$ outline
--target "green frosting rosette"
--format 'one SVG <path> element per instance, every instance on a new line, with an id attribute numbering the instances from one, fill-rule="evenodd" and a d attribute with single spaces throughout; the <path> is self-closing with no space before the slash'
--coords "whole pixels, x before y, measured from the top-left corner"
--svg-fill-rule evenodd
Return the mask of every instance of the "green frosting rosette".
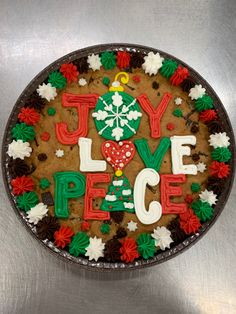
<path id="1" fill-rule="evenodd" d="M 80 255 L 85 255 L 86 251 L 86 249 L 88 246 L 90 241 L 89 240 L 89 236 L 84 232 L 77 232 L 79 233 L 75 234 L 69 246 L 69 250 L 70 254 L 71 254 L 77 257 Z"/>
<path id="2" fill-rule="evenodd" d="M 19 123 L 15 125 L 15 126 L 11 131 L 11 132 L 13 139 L 20 140 L 24 141 L 22 142 L 32 141 L 35 137 L 35 131 L 33 127 L 33 126 L 28 125 L 24 123 Z"/>
<path id="3" fill-rule="evenodd" d="M 144 259 L 148 259 L 149 257 L 153 257 L 155 253 L 156 249 L 155 244 L 155 240 L 150 236 L 152 235 L 145 233 L 143 233 L 139 235 L 137 239 L 138 249 L 138 251 L 140 254 Z"/>
<path id="4" fill-rule="evenodd" d="M 16 201 L 19 208 L 25 211 L 29 211 L 30 209 L 38 204 L 39 200 L 37 194 L 34 192 L 27 192 L 23 194 L 19 196 L 18 196 Z"/>
<path id="5" fill-rule="evenodd" d="M 103 52 L 101 55 L 101 62 L 105 70 L 109 70 L 113 69 L 116 65 L 116 57 L 114 53 L 112 52 Z"/>
<path id="6" fill-rule="evenodd" d="M 209 109 L 213 108 L 213 102 L 212 98 L 208 95 L 204 95 L 200 98 L 198 98 L 195 102 L 195 107 L 198 112 L 199 112 Z"/>
<path id="7" fill-rule="evenodd" d="M 105 223 L 101 225 L 100 230 L 102 234 L 109 234 L 110 230 L 110 228 L 109 224 Z"/>
<path id="8" fill-rule="evenodd" d="M 160 72 L 164 77 L 169 78 L 173 75 L 176 70 L 178 66 L 177 62 L 173 61 L 175 60 L 169 59 L 165 59 L 162 64 L 162 66 L 160 70 Z"/>
<path id="9" fill-rule="evenodd" d="M 50 186 L 50 182 L 47 178 L 43 178 L 41 179 L 40 180 L 39 185 L 41 189 L 45 189 L 49 187 Z"/>
<path id="10" fill-rule="evenodd" d="M 198 201 L 194 201 L 191 206 L 197 216 L 200 220 L 204 222 L 210 220 L 213 216 L 214 209 L 213 211 L 213 209 L 208 202 L 204 202 L 201 200 L 196 200 Z"/>
<path id="11" fill-rule="evenodd" d="M 219 148 L 215 148 L 212 152 L 211 155 L 212 159 L 220 162 L 226 162 L 230 160 L 232 154 L 231 153 L 229 149 L 225 147 L 217 147 Z"/>
<path id="12" fill-rule="evenodd" d="M 56 71 L 51 73 L 50 74 L 48 78 L 48 82 L 51 83 L 52 86 L 59 89 L 63 89 L 66 86 L 67 82 L 66 78 L 60 73 L 60 72 Z"/>

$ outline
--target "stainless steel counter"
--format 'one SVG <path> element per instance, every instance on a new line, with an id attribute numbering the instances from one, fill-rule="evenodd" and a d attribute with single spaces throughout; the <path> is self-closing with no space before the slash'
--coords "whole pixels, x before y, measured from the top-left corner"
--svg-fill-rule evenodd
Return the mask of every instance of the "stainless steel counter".
<path id="1" fill-rule="evenodd" d="M 92 0 L 82 1 L 52 1 L 0 0 L 0 78 L 1 100 L 0 132 L 2 137 L 6 121 L 18 96 L 32 78 L 47 65 L 59 57 L 76 49 L 95 44 L 111 42 L 124 42 L 137 43 L 155 47 L 170 53 L 186 62 L 201 74 L 212 85 L 224 104 L 234 125 L 236 121 L 236 0 L 189 1 L 185 0 L 167 1 L 130 1 Z M 235 247 L 236 221 L 236 198 L 235 185 L 225 209 L 215 225 L 203 239 L 185 253 L 163 264 L 141 271 L 118 273 L 93 273 L 82 270 L 75 266 L 66 264 L 53 256 L 30 236 L 19 221 L 10 205 L 1 182 L 0 227 L 1 250 L 0 257 L 0 313 L 35 314 L 42 313 L 46 314 L 97 313 L 107 314 L 126 313 L 202 313 L 227 314 L 236 313 L 236 251 Z"/>

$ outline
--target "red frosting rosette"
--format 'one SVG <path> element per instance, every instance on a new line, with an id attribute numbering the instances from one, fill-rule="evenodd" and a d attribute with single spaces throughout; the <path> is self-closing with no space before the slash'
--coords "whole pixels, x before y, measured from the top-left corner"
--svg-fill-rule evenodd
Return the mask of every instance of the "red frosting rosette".
<path id="1" fill-rule="evenodd" d="M 26 107 L 23 107 L 18 115 L 18 117 L 21 122 L 25 122 L 28 125 L 34 125 L 38 122 L 40 118 L 40 114 L 33 108 Z"/>
<path id="2" fill-rule="evenodd" d="M 123 51 L 118 51 L 117 54 L 117 65 L 120 69 L 124 69 L 128 67 L 130 63 L 130 53 Z"/>
<path id="3" fill-rule="evenodd" d="M 180 221 L 180 228 L 188 235 L 194 233 L 198 231 L 201 225 L 199 220 L 197 216 L 194 213 L 192 209 L 188 209 L 185 213 L 179 215 Z"/>
<path id="4" fill-rule="evenodd" d="M 28 177 L 24 175 L 25 176 L 20 177 L 16 177 L 16 178 L 11 180 L 11 184 L 13 188 L 13 192 L 15 195 L 19 195 L 24 193 L 26 192 L 33 191 L 34 187 L 34 183 L 32 179 L 33 178 Z"/>
<path id="5" fill-rule="evenodd" d="M 200 113 L 199 115 L 199 119 L 204 122 L 209 122 L 217 119 L 217 114 L 215 110 L 211 109 L 207 110 L 205 110 Z"/>
<path id="6" fill-rule="evenodd" d="M 73 230 L 69 227 L 63 226 L 61 226 L 59 230 L 54 233 L 54 235 L 55 243 L 56 247 L 62 248 L 62 250 L 66 246 L 71 242 L 71 238 L 74 234 Z"/>
<path id="7" fill-rule="evenodd" d="M 177 86 L 181 84 L 183 81 L 184 80 L 189 76 L 189 72 L 188 69 L 179 65 L 177 69 L 174 73 L 170 78 L 170 82 L 173 83 L 171 84 Z"/>
<path id="8" fill-rule="evenodd" d="M 228 164 L 226 164 L 223 162 L 213 161 L 211 165 L 209 166 L 210 174 L 213 176 L 221 179 L 226 177 L 228 176 L 230 172 L 230 168 Z"/>
<path id="9" fill-rule="evenodd" d="M 67 80 L 68 82 L 69 83 L 77 81 L 79 73 L 77 70 L 77 67 L 71 63 L 65 63 L 67 64 L 62 64 L 60 68 L 60 71 Z"/>
<path id="10" fill-rule="evenodd" d="M 136 241 L 132 238 L 127 238 L 121 241 L 122 247 L 120 248 L 121 260 L 127 263 L 132 262 L 137 258 L 139 257 L 139 254 L 137 250 L 137 246 Z"/>

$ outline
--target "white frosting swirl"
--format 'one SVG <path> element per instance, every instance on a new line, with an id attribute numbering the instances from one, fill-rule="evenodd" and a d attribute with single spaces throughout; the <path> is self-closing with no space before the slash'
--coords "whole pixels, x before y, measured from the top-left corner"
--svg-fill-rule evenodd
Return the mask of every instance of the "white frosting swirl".
<path id="1" fill-rule="evenodd" d="M 103 257 L 104 255 L 104 249 L 105 245 L 102 241 L 102 239 L 98 238 L 95 236 L 94 238 L 90 237 L 90 243 L 86 250 L 85 256 L 88 256 L 89 260 L 93 260 L 97 261 L 99 257 Z"/>
<path id="2" fill-rule="evenodd" d="M 27 212 L 27 217 L 29 220 L 29 222 L 35 224 L 35 225 L 47 215 L 48 209 L 46 205 L 42 203 L 40 203 L 33 207 Z"/>
<path id="3" fill-rule="evenodd" d="M 14 140 L 9 144 L 7 154 L 14 159 L 19 158 L 23 160 L 26 157 L 30 157 L 31 151 L 32 153 L 32 148 L 31 148 L 29 143 L 27 142 L 23 142 L 22 140 L 18 140 L 16 141 Z"/>
<path id="4" fill-rule="evenodd" d="M 200 85 L 196 85 L 192 88 L 190 90 L 189 97 L 193 100 L 195 100 L 202 97 L 205 93 L 206 89 L 202 87 L 201 83 Z"/>
<path id="5" fill-rule="evenodd" d="M 154 54 L 153 52 L 149 52 L 147 56 L 144 57 L 145 62 L 142 65 L 143 70 L 144 68 L 145 73 L 149 74 L 150 76 L 152 75 L 156 75 L 158 71 L 162 66 L 162 63 L 164 60 L 163 56 L 162 58 L 159 53 Z"/>
<path id="6" fill-rule="evenodd" d="M 229 140 L 231 139 L 227 136 L 226 132 L 222 132 L 224 133 L 218 133 L 212 134 L 210 135 L 209 144 L 215 148 L 220 147 L 228 147 L 230 144 Z"/>
<path id="7" fill-rule="evenodd" d="M 51 85 L 51 83 L 45 84 L 44 82 L 43 84 L 38 86 L 37 92 L 41 98 L 44 98 L 49 102 L 54 99 L 57 95 L 56 88 Z"/>
<path id="8" fill-rule="evenodd" d="M 100 70 L 101 65 L 102 66 L 99 55 L 92 54 L 88 56 L 87 61 L 90 69 L 91 68 L 93 71 Z"/>
<path id="9" fill-rule="evenodd" d="M 161 250 L 165 250 L 165 248 L 170 248 L 170 245 L 173 241 L 171 237 L 171 233 L 166 227 L 162 226 L 163 227 L 158 227 L 155 229 L 154 229 L 152 234 L 151 235 L 155 240 L 155 244 L 158 248 L 159 246 Z"/>

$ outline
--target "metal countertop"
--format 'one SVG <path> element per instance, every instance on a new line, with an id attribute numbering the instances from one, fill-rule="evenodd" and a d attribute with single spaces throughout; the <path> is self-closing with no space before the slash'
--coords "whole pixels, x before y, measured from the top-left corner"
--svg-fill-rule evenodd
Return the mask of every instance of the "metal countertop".
<path id="1" fill-rule="evenodd" d="M 31 79 L 46 66 L 56 59 L 74 50 L 99 43 L 120 42 L 138 43 L 160 49 L 174 55 L 189 64 L 209 82 L 223 102 L 234 126 L 236 122 L 236 1 L 211 0 L 143 1 L 106 0 L 66 1 L 34 1 L 6 1 L 0 0 L 0 80 L 1 98 L 0 133 L 2 138 L 6 122 L 16 100 Z M 149 313 L 192 313 L 227 314 L 236 313 L 236 250 L 235 246 L 236 222 L 236 191 L 234 186 L 225 209 L 216 223 L 203 239 L 186 252 L 163 264 L 140 271 L 117 273 L 95 273 L 79 269 L 78 266 L 66 264 L 52 255 L 38 243 L 24 228 L 11 208 L 1 180 L 0 225 L 1 252 L 0 257 L 0 313 L 6 314 L 46 314 L 99 313 L 106 314 L 126 313 L 130 314 Z"/>

